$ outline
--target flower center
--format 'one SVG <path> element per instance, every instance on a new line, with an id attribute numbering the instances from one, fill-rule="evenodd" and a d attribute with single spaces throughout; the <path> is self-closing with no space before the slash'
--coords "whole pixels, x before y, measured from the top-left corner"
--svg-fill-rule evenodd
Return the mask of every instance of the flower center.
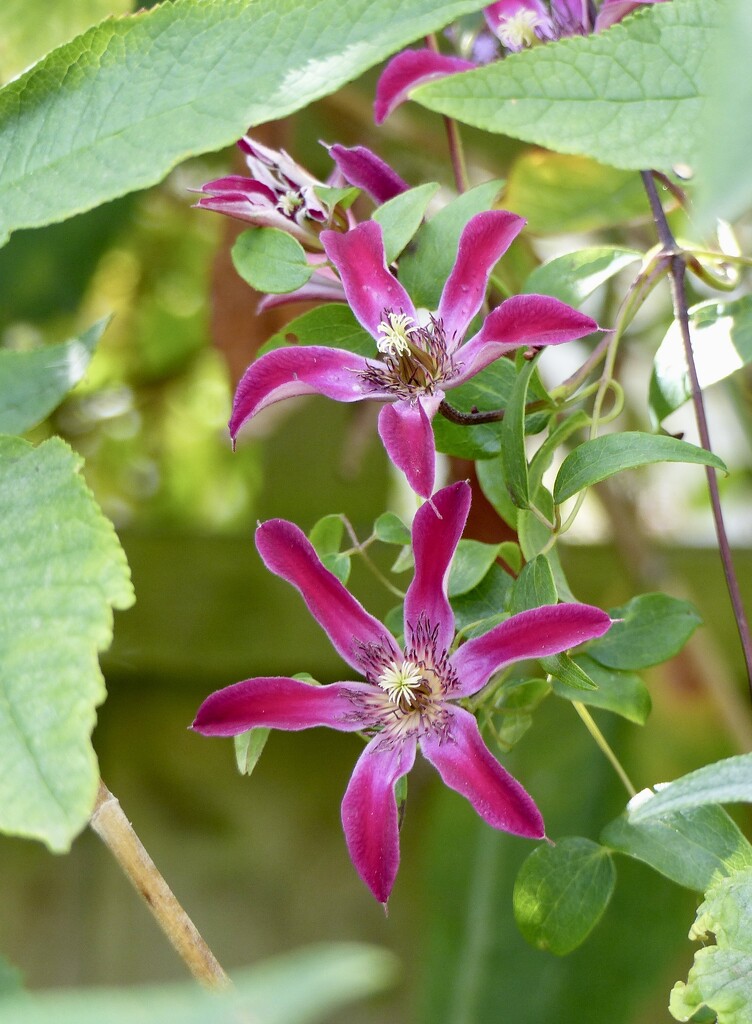
<path id="1" fill-rule="evenodd" d="M 382 358 L 379 362 L 369 363 L 362 373 L 363 379 L 375 389 L 389 392 L 399 399 L 413 399 L 420 394 L 432 394 L 446 381 L 455 376 L 457 371 L 441 320 L 431 316 L 427 325 L 420 325 L 410 316 L 400 311 L 384 310 L 378 329 L 377 346 Z"/>
<path id="2" fill-rule="evenodd" d="M 288 218 L 292 218 L 297 210 L 304 205 L 304 200 L 298 192 L 290 190 L 281 195 L 278 200 L 277 205 L 278 209 Z"/>
<path id="3" fill-rule="evenodd" d="M 411 661 L 403 661 L 400 665 L 394 663 L 386 668 L 377 679 L 377 683 L 387 694 L 390 700 L 404 710 L 410 710 L 418 707 L 421 700 L 430 694 L 430 690 L 419 667 Z"/>
<path id="4" fill-rule="evenodd" d="M 378 333 L 383 336 L 377 341 L 377 347 L 380 352 L 394 356 L 407 355 L 410 351 L 409 331 L 416 325 L 413 318 L 405 314 L 399 314 L 389 311 L 386 315 L 387 319 L 379 324 Z"/>
<path id="5" fill-rule="evenodd" d="M 497 34 L 503 46 L 509 50 L 518 51 L 526 47 L 532 46 L 537 40 L 535 29 L 540 25 L 539 16 L 533 11 L 524 9 L 511 16 L 497 27 Z"/>

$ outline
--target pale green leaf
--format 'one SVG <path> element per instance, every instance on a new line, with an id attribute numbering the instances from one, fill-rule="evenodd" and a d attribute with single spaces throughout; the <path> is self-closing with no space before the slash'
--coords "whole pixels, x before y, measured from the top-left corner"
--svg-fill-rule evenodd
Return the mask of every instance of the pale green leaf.
<path id="1" fill-rule="evenodd" d="M 702 620 L 694 606 L 689 602 L 661 593 L 638 595 L 623 606 L 610 610 L 613 622 L 607 633 L 589 645 L 588 652 L 591 657 L 606 667 L 624 670 L 642 669 L 662 662 L 679 652 Z"/>
<path id="2" fill-rule="evenodd" d="M 448 597 L 452 598 L 468 592 L 478 585 L 488 572 L 499 554 L 500 544 L 487 544 L 476 540 L 464 539 L 459 541 L 451 566 L 447 584 Z"/>
<path id="3" fill-rule="evenodd" d="M 266 744 L 271 730 L 264 727 L 257 727 L 234 736 L 234 746 L 238 771 L 242 774 L 250 776 L 255 768 Z"/>
<path id="4" fill-rule="evenodd" d="M 662 816 L 667 813 L 681 811 L 709 804 L 733 802 L 752 803 L 752 754 L 742 754 L 703 767 L 659 788 L 657 793 L 644 792 L 628 808 L 629 821 L 634 824 L 639 823 Z"/>
<path id="5" fill-rule="evenodd" d="M 208 992 L 193 983 L 118 989 L 60 990 L 8 999 L 2 1006 L 4 1018 L 16 1024 L 165 1024 L 168 1020 L 186 1024 L 240 1024 L 247 1021 L 257 1024 L 326 1024 L 342 1006 L 378 993 L 391 986 L 396 979 L 397 965 L 392 954 L 373 946 L 354 943 L 333 943 L 303 948 L 233 975 L 233 987 L 224 993 Z"/>
<path id="6" fill-rule="evenodd" d="M 126 608 L 134 601 L 127 564 L 111 524 L 102 515 L 79 474 L 82 460 L 55 437 L 36 448 L 17 438 L 0 438 L 0 548 L 3 552 L 1 575 L 3 613 L 0 626 L 0 831 L 41 839 L 55 852 L 66 851 L 75 835 L 84 827 L 95 800 L 99 774 L 90 738 L 95 721 L 95 708 L 106 697 L 96 653 L 109 646 L 112 636 L 112 607 Z"/>
<path id="7" fill-rule="evenodd" d="M 752 361 L 752 296 L 747 295 L 729 302 L 707 301 L 690 309 L 690 334 L 695 364 L 700 385 L 703 389 L 727 377 Z M 669 329 L 655 355 L 649 393 L 650 405 L 655 421 L 659 422 L 691 398 L 691 386 L 681 332 L 676 320 Z"/>
<path id="8" fill-rule="evenodd" d="M 720 880 L 710 888 L 698 910 L 696 920 L 689 937 L 707 943 L 696 953 L 686 984 L 678 981 L 671 993 L 669 1007 L 671 1013 L 678 1021 L 686 1021 L 703 1011 L 709 1012 L 704 1020 L 717 1020 L 717 1024 L 752 1024 L 752 892 L 752 869 L 748 868 Z"/>
<path id="9" fill-rule="evenodd" d="M 0 350 L 0 433 L 21 434 L 40 422 L 55 409 L 65 396 L 83 377 L 97 343 L 109 321 L 106 317 L 75 339 L 28 351 Z"/>
<path id="10" fill-rule="evenodd" d="M 636 170 L 651 167 L 669 170 L 676 162 L 692 163 L 701 132 L 701 116 L 707 83 L 706 53 L 718 19 L 714 4 L 698 0 L 675 0 L 648 8 L 606 32 L 568 38 L 516 54 L 469 72 L 440 79 L 411 91 L 411 98 L 438 112 L 485 130 L 518 138 L 562 152 L 584 155 L 615 167 Z"/>
<path id="11" fill-rule="evenodd" d="M 320 557 L 326 554 L 339 552 L 344 530 L 343 516 L 339 514 L 330 514 L 323 517 L 316 522 L 309 532 L 308 537 L 317 553 Z"/>
<path id="12" fill-rule="evenodd" d="M 558 841 L 554 846 L 540 845 L 524 862 L 516 880 L 513 898 L 515 918 L 524 937 L 534 946 L 561 955 L 569 953 L 584 941 L 601 918 L 613 893 L 616 875 L 612 859 L 607 850 L 587 838 L 569 837 Z"/>
<path id="13" fill-rule="evenodd" d="M 702 893 L 722 877 L 746 867 L 752 867 L 752 847 L 727 813 L 719 806 L 711 805 L 663 815 L 659 818 L 635 824 L 624 814 L 606 826 L 601 835 L 601 842 L 617 851 L 643 861 L 676 883 Z"/>
<path id="14" fill-rule="evenodd" d="M 526 280 L 523 291 L 527 293 L 540 293 L 552 296 L 577 308 L 597 289 L 626 266 L 641 260 L 641 254 L 635 250 L 611 246 L 597 246 L 565 254 L 540 265 Z"/>
<path id="15" fill-rule="evenodd" d="M 558 692 L 558 686 L 573 694 L 571 699 L 582 701 L 585 695 L 591 692 L 597 692 L 598 685 L 581 665 L 565 653 L 561 653 L 539 659 L 541 665 L 552 678 L 552 688 L 554 692 Z"/>
<path id="16" fill-rule="evenodd" d="M 241 233 L 232 247 L 232 261 L 237 272 L 249 285 L 260 292 L 276 294 L 292 292 L 307 283 L 314 269 L 307 261 L 305 252 L 300 242 L 289 234 L 276 228 L 252 228 Z"/>
<path id="17" fill-rule="evenodd" d="M 727 472 L 724 462 L 717 456 L 697 446 L 666 435 L 656 435 L 634 431 L 615 434 L 607 434 L 585 442 L 568 454 L 559 470 L 554 486 L 554 499 L 558 505 L 584 488 L 599 482 L 621 471 L 659 462 L 678 462 L 705 465 Z"/>
<path id="18" fill-rule="evenodd" d="M 394 512 L 384 512 L 374 521 L 374 534 L 381 542 L 390 544 L 407 545 L 411 543 L 411 531 Z"/>
<path id="19" fill-rule="evenodd" d="M 428 183 L 399 194 L 377 208 L 371 218 L 382 225 L 385 252 L 387 264 L 391 264 L 400 254 L 419 228 L 429 203 L 439 188 L 438 183 Z"/>
<path id="20" fill-rule="evenodd" d="M 528 464 L 525 449 L 525 412 L 529 383 L 535 368 L 535 360 L 523 364 L 513 387 L 501 426 L 501 455 L 504 468 L 504 474 L 512 501 L 519 508 L 529 508 L 530 501 Z"/>
<path id="21" fill-rule="evenodd" d="M 182 159 L 232 144 L 251 127 L 287 115 L 332 92 L 405 45 L 443 26 L 463 13 L 478 9 L 477 0 L 383 0 L 313 0 L 305 5 L 295 0 L 175 0 L 121 19 L 107 21 L 55 51 L 0 92 L 0 241 L 14 230 L 62 220 L 125 193 L 157 183 Z"/>

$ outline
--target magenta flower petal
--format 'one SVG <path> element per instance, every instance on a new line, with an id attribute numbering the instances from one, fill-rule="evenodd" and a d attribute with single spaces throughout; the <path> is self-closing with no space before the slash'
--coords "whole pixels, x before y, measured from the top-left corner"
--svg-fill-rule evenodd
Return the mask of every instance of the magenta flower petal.
<path id="1" fill-rule="evenodd" d="M 459 345 L 469 324 L 480 308 L 484 300 L 488 279 L 492 269 L 524 226 L 525 220 L 517 215 L 504 211 L 489 211 L 477 214 L 470 219 L 461 234 L 456 261 L 443 289 L 438 309 L 438 317 L 442 322 L 450 349 Z"/>
<path id="2" fill-rule="evenodd" d="M 447 597 L 446 584 L 450 564 L 466 523 L 471 501 L 471 489 L 467 482 L 462 481 L 444 488 L 418 510 L 414 518 L 412 531 L 415 562 L 415 574 L 406 595 L 404 607 L 405 638 L 414 630 L 422 613 L 434 629 L 438 626 L 437 649 L 449 650 L 454 633 L 454 616 Z"/>
<path id="3" fill-rule="evenodd" d="M 666 0 L 605 0 L 595 20 L 595 32 L 602 31 L 618 22 L 638 8 L 651 3 L 664 2 Z"/>
<path id="4" fill-rule="evenodd" d="M 553 39 L 556 35 L 552 20 L 542 0 L 497 0 L 499 1 L 484 8 L 486 22 L 508 51 L 516 52 L 531 44 L 536 39 Z"/>
<path id="5" fill-rule="evenodd" d="M 315 272 L 306 284 L 291 292 L 278 294 L 265 294 L 256 307 L 258 312 L 291 304 L 303 302 L 346 302 L 345 295 L 339 280 L 330 280 L 322 276 L 319 272 Z"/>
<path id="6" fill-rule="evenodd" d="M 414 737 L 408 737 L 401 744 L 387 745 L 377 736 L 368 745 L 359 758 L 344 797 L 341 810 L 343 827 L 351 859 L 361 877 L 380 903 L 387 903 L 400 864 L 398 814 L 394 792 L 395 783 L 413 767 L 417 742 Z"/>
<path id="7" fill-rule="evenodd" d="M 228 424 L 233 440 L 245 421 L 265 408 L 286 398 L 310 394 L 319 394 L 343 402 L 351 402 L 373 397 L 380 398 L 389 397 L 380 394 L 364 382 L 361 375 L 367 366 L 365 359 L 348 351 L 320 346 L 300 346 L 273 350 L 251 364 L 240 381 L 234 398 L 232 416 Z"/>
<path id="8" fill-rule="evenodd" d="M 404 288 L 387 269 L 381 227 L 377 222 L 367 221 L 344 233 L 328 230 L 321 233 L 321 240 L 327 255 L 339 272 L 348 302 L 360 323 L 376 338 L 386 309 L 399 311 L 415 319 L 416 313 L 412 302 Z"/>
<path id="9" fill-rule="evenodd" d="M 333 574 L 323 566 L 310 542 L 299 528 L 288 521 L 278 519 L 261 523 L 256 532 L 256 546 L 265 564 L 271 571 L 297 588 L 313 616 L 326 632 L 338 653 L 354 668 L 362 670 L 362 647 L 369 644 L 386 645 L 397 659 L 401 658 L 399 647 L 387 629 L 366 611 Z"/>
<path id="10" fill-rule="evenodd" d="M 376 89 L 374 108 L 375 124 L 380 125 L 393 110 L 407 99 L 410 90 L 429 81 L 474 68 L 476 64 L 460 58 L 439 54 L 429 50 L 404 50 L 389 61 L 379 79 Z"/>
<path id="11" fill-rule="evenodd" d="M 329 152 L 347 181 L 352 185 L 364 190 L 377 204 L 381 204 L 408 190 L 410 186 L 384 161 L 369 149 L 363 146 L 349 148 L 337 143 L 329 147 Z"/>
<path id="12" fill-rule="evenodd" d="M 470 713 L 459 707 L 447 708 L 448 724 L 447 734 L 435 731 L 425 734 L 420 741 L 422 753 L 436 768 L 445 784 L 467 798 L 478 814 L 492 827 L 530 838 L 542 838 L 545 834 L 543 819 L 533 800 L 520 784 L 496 761 L 483 742 L 475 719 Z"/>
<path id="13" fill-rule="evenodd" d="M 462 364 L 457 375 L 451 382 L 452 387 L 459 385 L 483 369 L 502 355 L 521 346 L 536 347 L 562 343 L 580 338 L 600 329 L 593 319 L 552 297 L 532 294 L 512 296 L 489 314 L 479 332 L 458 351 L 458 358 Z"/>
<path id="14" fill-rule="evenodd" d="M 583 642 L 603 635 L 611 625 L 610 617 L 598 608 L 583 604 L 567 603 L 545 606 L 516 614 L 484 634 L 469 640 L 456 651 L 449 661 L 459 680 L 459 685 L 451 696 L 459 698 L 474 694 L 486 684 L 493 673 L 510 663 L 531 658 L 538 658 L 562 652 Z"/>
<path id="15" fill-rule="evenodd" d="M 378 420 L 378 431 L 389 457 L 395 466 L 403 472 L 413 490 L 422 497 L 429 498 L 433 491 L 435 472 L 435 450 L 431 420 L 443 397 L 443 393 L 429 397 L 424 397 L 415 402 L 400 401 L 382 408 Z"/>
<path id="16" fill-rule="evenodd" d="M 214 692 L 200 706 L 192 727 L 195 731 L 207 736 L 232 736 L 258 726 L 293 731 L 319 726 L 325 726 L 341 731 L 356 731 L 363 728 L 363 720 L 353 715 L 353 697 L 358 694 L 368 694 L 372 688 L 362 683 L 340 683 L 323 686 L 312 685 L 288 677 L 260 677 L 243 681 Z"/>

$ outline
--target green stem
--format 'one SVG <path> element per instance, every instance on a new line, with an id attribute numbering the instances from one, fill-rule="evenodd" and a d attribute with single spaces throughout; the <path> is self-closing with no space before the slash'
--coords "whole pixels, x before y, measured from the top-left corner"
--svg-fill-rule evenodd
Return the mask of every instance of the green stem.
<path id="1" fill-rule="evenodd" d="M 581 702 L 572 701 L 573 706 L 600 749 L 611 764 L 629 794 L 630 798 L 635 796 L 637 791 L 615 754 L 587 709 Z"/>
<path id="2" fill-rule="evenodd" d="M 378 568 L 366 552 L 366 546 L 371 540 L 362 543 L 358 540 L 357 535 L 347 516 L 343 515 L 341 517 L 353 545 L 351 549 L 343 553 L 347 554 L 356 553 L 360 555 L 372 573 L 390 592 L 401 600 L 405 598 L 405 593 L 390 582 Z"/>

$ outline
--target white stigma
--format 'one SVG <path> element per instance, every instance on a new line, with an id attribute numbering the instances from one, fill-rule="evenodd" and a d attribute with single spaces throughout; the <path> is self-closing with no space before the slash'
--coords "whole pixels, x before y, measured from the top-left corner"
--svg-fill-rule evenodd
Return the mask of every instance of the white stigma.
<path id="1" fill-rule="evenodd" d="M 291 217 L 299 207 L 303 205 L 304 201 L 298 193 L 294 191 L 288 191 L 279 198 L 277 205 L 280 211 L 287 216 Z"/>
<path id="2" fill-rule="evenodd" d="M 528 10 L 521 10 L 498 26 L 497 33 L 502 45 L 511 50 L 519 50 L 533 45 L 537 39 L 535 32 L 540 20 L 538 15 L 534 11 Z"/>
<path id="3" fill-rule="evenodd" d="M 409 333 L 415 323 L 414 319 L 408 315 L 389 312 L 387 316 L 389 321 L 382 321 L 378 327 L 378 333 L 383 336 L 377 340 L 377 347 L 380 353 L 396 356 L 405 355 L 410 352 Z"/>
<path id="4" fill-rule="evenodd" d="M 383 671 L 377 681 L 379 686 L 386 692 L 390 700 L 396 704 L 403 702 L 409 707 L 416 707 L 419 695 L 414 692 L 425 682 L 419 667 L 410 661 L 404 661 L 399 665 L 395 663 Z"/>

